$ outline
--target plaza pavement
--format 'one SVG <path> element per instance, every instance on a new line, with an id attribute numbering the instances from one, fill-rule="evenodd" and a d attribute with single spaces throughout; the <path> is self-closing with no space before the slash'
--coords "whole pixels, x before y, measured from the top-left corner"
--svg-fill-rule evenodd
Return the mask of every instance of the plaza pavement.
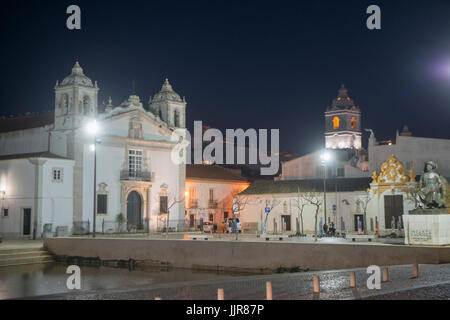
<path id="1" fill-rule="evenodd" d="M 381 290 L 369 290 L 366 285 L 367 277 L 366 269 L 360 269 L 313 272 L 278 274 L 259 276 L 236 277 L 224 279 L 197 281 L 143 286 L 125 289 L 118 289 L 89 292 L 54 295 L 35 297 L 39 299 L 54 299 L 58 300 L 75 299 L 91 300 L 104 299 L 146 299 L 153 300 L 157 297 L 167 300 L 216 300 L 218 287 L 224 289 L 225 300 L 256 300 L 265 299 L 266 281 L 271 281 L 273 289 L 273 300 L 314 300 L 323 299 L 327 300 L 344 299 L 400 299 L 404 298 L 411 299 L 450 299 L 450 264 L 440 265 L 419 265 L 419 278 L 412 279 L 412 265 L 389 267 L 389 282 L 381 283 Z M 321 294 L 313 294 L 313 275 L 320 276 Z M 350 271 L 354 271 L 356 275 L 357 289 L 350 288 L 349 279 Z"/>

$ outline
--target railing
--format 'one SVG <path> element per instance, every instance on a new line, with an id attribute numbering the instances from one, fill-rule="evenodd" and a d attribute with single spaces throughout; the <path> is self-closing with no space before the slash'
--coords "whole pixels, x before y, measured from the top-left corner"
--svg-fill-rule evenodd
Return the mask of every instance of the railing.
<path id="1" fill-rule="evenodd" d="M 217 209 L 218 205 L 218 204 L 217 200 L 209 200 L 208 204 L 208 208 L 211 209 Z"/>
<path id="2" fill-rule="evenodd" d="M 143 181 L 147 181 L 149 182 L 154 181 L 154 174 L 153 172 L 143 171 L 127 171 L 123 170 L 120 174 L 120 179 L 123 180 Z"/>
<path id="3" fill-rule="evenodd" d="M 198 201 L 196 200 L 190 200 L 189 203 L 189 208 L 198 208 Z"/>
<path id="4" fill-rule="evenodd" d="M 176 219 L 169 219 L 168 223 L 167 224 L 166 219 L 162 218 L 163 219 L 158 219 L 156 223 L 156 232 L 178 232 L 184 232 L 189 230 L 188 222 L 184 219 L 180 220 Z"/>

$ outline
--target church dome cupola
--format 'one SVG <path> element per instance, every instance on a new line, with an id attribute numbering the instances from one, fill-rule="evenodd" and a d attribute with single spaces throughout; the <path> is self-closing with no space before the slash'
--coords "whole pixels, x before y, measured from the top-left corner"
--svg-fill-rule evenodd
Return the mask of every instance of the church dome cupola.
<path id="1" fill-rule="evenodd" d="M 160 91 L 160 92 L 156 93 L 153 98 L 152 100 L 153 102 L 164 101 L 169 101 L 182 102 L 180 95 L 175 92 L 172 87 L 167 78 L 166 78 L 164 82 Z"/>
<path id="2" fill-rule="evenodd" d="M 181 99 L 180 95 L 174 91 L 172 87 L 167 78 L 166 78 L 164 82 L 160 91 L 153 96 L 153 100 L 151 97 L 149 103 L 150 110 L 155 116 L 159 118 L 166 123 L 169 128 L 185 128 L 186 124 L 186 103 L 185 98 Z"/>
<path id="3" fill-rule="evenodd" d="M 76 61 L 76 62 L 72 69 L 72 73 L 63 80 L 59 85 L 62 86 L 66 86 L 77 85 L 89 87 L 94 87 L 93 83 L 92 83 L 91 79 L 84 75 L 83 70 L 80 65 L 78 61 Z"/>
<path id="4" fill-rule="evenodd" d="M 335 149 L 361 149 L 361 113 L 360 109 L 348 95 L 348 92 L 343 83 L 338 91 L 338 96 L 333 100 L 332 105 L 327 108 L 325 112 L 325 142 L 326 148 Z"/>
<path id="5" fill-rule="evenodd" d="M 353 100 L 348 96 L 348 90 L 346 89 L 344 84 L 343 83 L 338 91 L 338 96 L 332 101 L 332 105 L 326 110 L 344 110 L 355 109 L 353 108 L 359 109 L 355 105 Z"/>

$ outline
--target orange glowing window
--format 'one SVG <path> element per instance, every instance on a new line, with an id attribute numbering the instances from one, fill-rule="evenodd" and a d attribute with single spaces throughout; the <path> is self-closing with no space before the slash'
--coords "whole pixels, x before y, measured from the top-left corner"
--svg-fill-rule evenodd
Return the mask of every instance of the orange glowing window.
<path id="1" fill-rule="evenodd" d="M 356 120 L 355 117 L 352 117 L 351 120 L 351 128 L 354 129 L 355 129 Z"/>
<path id="2" fill-rule="evenodd" d="M 340 121 L 338 117 L 334 117 L 333 120 L 333 127 L 334 129 L 338 129 L 340 125 Z"/>

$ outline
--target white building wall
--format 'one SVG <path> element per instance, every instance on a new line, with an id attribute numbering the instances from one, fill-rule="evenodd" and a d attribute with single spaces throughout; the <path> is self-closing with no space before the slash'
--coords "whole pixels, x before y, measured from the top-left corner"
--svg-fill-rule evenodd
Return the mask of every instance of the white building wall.
<path id="1" fill-rule="evenodd" d="M 48 159 L 43 166 L 42 193 L 43 197 L 42 218 L 41 217 L 42 226 L 48 223 L 52 223 L 52 231 L 54 232 L 57 227 L 68 227 L 69 233 L 72 227 L 73 211 L 73 166 L 74 162 L 69 160 Z M 52 181 L 53 168 L 61 168 L 63 171 L 63 180 L 59 182 Z"/>
<path id="2" fill-rule="evenodd" d="M 382 164 L 390 155 L 394 154 L 405 166 L 405 171 L 413 168 L 416 174 L 422 174 L 424 167 L 424 163 L 431 160 L 436 162 L 438 166 L 437 172 L 445 176 L 450 176 L 450 139 L 440 139 L 405 136 L 398 135 L 394 144 L 390 145 L 373 145 L 369 143 L 369 168 L 371 172 L 379 169 Z"/>
<path id="3" fill-rule="evenodd" d="M 57 226 L 65 226 L 69 227 L 69 232 L 72 224 L 72 193 L 73 161 L 68 160 L 39 158 L 39 163 L 43 163 L 42 168 L 41 184 L 36 185 L 36 164 L 32 163 L 29 159 L 17 159 L 0 161 L 0 190 L 5 192 L 4 196 L 0 195 L 1 208 L 8 208 L 8 217 L 4 217 L 2 209 L 0 220 L 0 234 L 6 238 L 18 238 L 23 236 L 23 208 L 31 208 L 31 232 L 30 237 L 33 237 L 33 230 L 36 220 L 37 222 L 36 238 L 42 237 L 43 225 L 47 223 L 51 223 L 54 231 Z M 57 183 L 52 181 L 52 170 L 55 166 L 64 170 L 64 181 Z M 42 208 L 36 206 L 38 200 L 42 202 Z M 37 193 L 41 194 L 40 198 Z"/>
<path id="4" fill-rule="evenodd" d="M 277 204 L 270 213 L 267 220 L 267 233 L 274 233 L 272 232 L 281 233 L 281 215 L 291 215 L 291 229 L 290 233 L 297 233 L 296 222 L 296 218 L 299 218 L 299 210 L 296 204 L 297 194 L 275 194 L 273 195 L 261 195 L 243 196 L 248 203 L 241 213 L 241 220 L 243 224 L 250 225 L 256 225 L 260 233 L 265 216 L 266 199 L 269 201 L 269 207 L 272 202 Z M 333 221 L 338 232 L 341 232 L 341 217 L 343 218 L 345 230 L 351 232 L 355 230 L 354 215 L 363 215 L 362 207 L 357 205 L 357 201 L 366 193 L 362 192 L 339 192 L 337 193 L 327 193 L 327 219 Z M 312 205 L 305 205 L 303 215 L 304 231 L 307 233 L 314 233 L 315 217 L 315 207 Z M 324 222 L 324 216 L 323 205 L 319 207 L 318 222 L 319 224 L 321 216 Z M 336 205 L 336 214 L 333 213 L 333 205 Z M 319 196 L 323 204 L 323 193 Z M 368 217 L 368 225 L 370 220 Z"/>

